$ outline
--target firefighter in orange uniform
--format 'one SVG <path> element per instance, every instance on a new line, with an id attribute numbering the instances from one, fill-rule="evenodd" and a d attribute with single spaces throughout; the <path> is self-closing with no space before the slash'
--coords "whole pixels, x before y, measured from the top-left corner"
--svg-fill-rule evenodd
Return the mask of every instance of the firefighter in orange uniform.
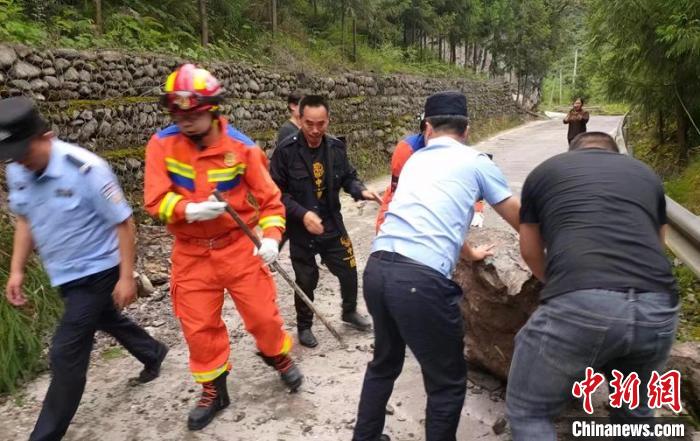
<path id="1" fill-rule="evenodd" d="M 382 197 L 382 203 L 379 209 L 375 225 L 375 232 L 378 233 L 380 228 L 384 221 L 386 212 L 398 184 L 400 174 L 405 164 L 412 155 L 414 153 L 425 146 L 425 140 L 423 134 L 425 128 L 425 124 L 422 114 L 419 118 L 420 122 L 419 127 L 419 133 L 412 134 L 402 139 L 396 146 L 391 159 L 391 180 L 390 184 L 385 191 Z M 480 200 L 475 203 L 474 217 L 471 222 L 471 227 L 483 227 L 483 221 L 484 201 Z"/>
<path id="2" fill-rule="evenodd" d="M 293 391 L 300 387 L 303 377 L 289 355 L 293 340 L 284 330 L 277 305 L 274 281 L 266 265 L 276 261 L 278 245 L 285 227 L 284 208 L 279 190 L 269 176 L 266 156 L 254 142 L 233 127 L 218 113 L 223 91 L 218 81 L 206 70 L 187 63 L 168 77 L 162 99 L 175 122 L 152 137 L 147 146 L 144 199 L 147 211 L 164 222 L 175 238 L 172 254 L 171 294 L 174 312 L 179 320 L 189 348 L 190 368 L 195 380 L 203 386 L 201 398 L 189 414 L 188 426 L 191 431 L 201 429 L 211 421 L 217 412 L 230 404 L 225 380 L 231 367 L 229 360 L 229 335 L 221 316 L 225 289 L 230 293 L 247 330 L 255 339 L 260 354 L 267 364 L 275 368 L 288 388 Z M 213 190 L 220 191 L 249 227 L 262 232 L 261 246 L 258 250 L 225 211 L 225 204 L 212 197 Z"/>

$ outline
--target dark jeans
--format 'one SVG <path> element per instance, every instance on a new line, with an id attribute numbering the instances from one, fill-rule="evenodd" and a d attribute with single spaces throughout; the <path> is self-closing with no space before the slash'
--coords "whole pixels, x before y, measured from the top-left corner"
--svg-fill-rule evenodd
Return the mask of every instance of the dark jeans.
<path id="1" fill-rule="evenodd" d="M 403 367 L 406 345 L 410 348 L 421 366 L 427 396 L 426 421 L 426 441 L 454 441 L 466 390 L 466 367 L 463 342 L 464 331 L 461 307 L 462 292 L 459 286 L 436 271 L 398 254 L 380 251 L 371 254 L 363 276 L 365 301 L 374 321 L 375 345 L 373 359 L 368 365 L 363 384 L 353 441 L 377 441 L 382 433 L 385 421 L 385 409 L 392 392 L 395 381 Z"/>
<path id="2" fill-rule="evenodd" d="M 146 365 L 158 362 L 159 343 L 138 326 L 116 310 L 111 296 L 119 276 L 119 267 L 115 267 L 59 286 L 65 307 L 64 314 L 54 335 L 50 355 L 52 378 L 39 417 L 29 441 L 52 441 L 62 439 L 78 407 L 84 390 L 94 335 L 98 329 L 113 335 L 133 356 Z"/>
<path id="3" fill-rule="evenodd" d="M 620 409 L 610 408 L 612 422 L 625 422 L 629 420 L 653 416 L 653 411 L 647 407 L 647 384 L 652 372 L 663 368 L 674 340 L 678 317 L 678 304 L 676 295 L 661 293 L 642 293 L 599 290 L 582 290 L 572 292 L 549 299 L 539 307 L 517 335 L 507 389 L 507 413 L 514 441 L 556 441 L 556 435 L 552 418 L 557 416 L 572 397 L 573 383 L 585 379 L 585 367 L 591 367 L 597 372 L 603 373 L 609 381 L 614 378 L 611 370 L 616 369 L 626 376 L 635 371 L 641 380 L 639 388 L 640 407 L 630 411 L 624 402 Z"/>
<path id="4" fill-rule="evenodd" d="M 323 264 L 339 279 L 343 313 L 356 311 L 357 302 L 358 280 L 355 257 L 351 241 L 347 236 L 338 235 L 329 237 L 317 237 L 306 243 L 300 243 L 290 240 L 290 256 L 297 283 L 310 300 L 314 301 L 314 291 L 317 286 L 319 278 L 319 271 L 315 256 L 320 253 Z M 313 311 L 295 294 L 295 306 L 297 314 L 297 329 L 307 329 L 312 326 L 313 318 Z"/>

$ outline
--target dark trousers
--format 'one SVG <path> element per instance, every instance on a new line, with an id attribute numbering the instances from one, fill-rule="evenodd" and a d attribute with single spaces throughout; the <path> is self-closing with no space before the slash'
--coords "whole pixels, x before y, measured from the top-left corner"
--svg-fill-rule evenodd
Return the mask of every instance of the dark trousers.
<path id="1" fill-rule="evenodd" d="M 300 243 L 290 240 L 290 256 L 297 283 L 310 300 L 314 301 L 314 291 L 317 286 L 319 278 L 319 272 L 315 256 L 320 253 L 323 264 L 339 279 L 343 312 L 351 312 L 356 310 L 357 302 L 358 280 L 355 257 L 351 241 L 344 234 L 328 237 L 317 237 L 306 243 Z M 313 312 L 299 297 L 295 295 L 295 306 L 297 314 L 297 329 L 307 329 L 312 326 Z"/>
<path id="2" fill-rule="evenodd" d="M 463 342 L 463 320 L 460 306 L 462 292 L 459 286 L 436 271 L 396 253 L 380 251 L 371 254 L 363 276 L 365 301 L 373 318 L 375 338 L 373 359 L 368 365 L 364 380 L 354 433 L 353 441 L 378 441 L 384 426 L 386 405 L 391 395 L 395 381 L 403 367 L 406 345 L 410 348 L 421 366 L 427 398 L 426 417 L 426 441 L 454 441 L 466 392 L 466 367 Z"/>
<path id="3" fill-rule="evenodd" d="M 158 362 L 159 343 L 138 326 L 115 309 L 112 297 L 113 290 L 119 277 L 119 267 L 116 267 L 70 282 L 60 287 L 65 307 L 64 314 L 54 336 L 50 353 L 52 377 L 39 417 L 29 441 L 50 441 L 62 439 L 78 407 L 84 390 L 94 335 L 97 330 L 105 331 L 111 335 L 142 363 L 149 364 Z"/>

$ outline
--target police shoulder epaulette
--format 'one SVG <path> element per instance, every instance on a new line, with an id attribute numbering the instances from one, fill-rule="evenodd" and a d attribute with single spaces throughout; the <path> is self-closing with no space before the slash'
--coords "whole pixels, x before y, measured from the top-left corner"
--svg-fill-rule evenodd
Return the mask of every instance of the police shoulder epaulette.
<path id="1" fill-rule="evenodd" d="M 80 173 L 83 174 L 87 174 L 91 169 L 91 165 L 84 161 L 70 154 L 66 154 L 66 159 L 72 164 L 77 167 Z"/>

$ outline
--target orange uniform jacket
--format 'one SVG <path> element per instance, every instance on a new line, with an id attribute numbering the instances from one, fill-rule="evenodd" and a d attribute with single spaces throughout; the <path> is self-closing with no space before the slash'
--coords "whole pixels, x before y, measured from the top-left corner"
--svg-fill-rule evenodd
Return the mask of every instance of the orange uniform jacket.
<path id="1" fill-rule="evenodd" d="M 424 137 L 420 134 L 414 134 L 402 139 L 397 145 L 392 155 L 391 164 L 391 182 L 389 186 L 386 190 L 383 196 L 382 204 L 379 210 L 376 222 L 376 232 L 378 232 L 380 227 L 384 220 L 385 214 L 392 199 L 398 183 L 400 173 L 406 162 L 414 152 L 425 146 L 425 142 Z"/>
<path id="2" fill-rule="evenodd" d="M 264 236 L 280 240 L 285 227 L 284 207 L 281 201 L 281 193 L 270 177 L 267 166 L 268 161 L 261 149 L 250 139 L 227 123 L 224 117 L 217 121 L 221 131 L 220 139 L 214 144 L 201 151 L 174 125 L 167 127 L 153 136 L 147 145 L 144 198 L 147 211 L 167 224 L 169 230 L 178 238 L 213 239 L 227 235 L 239 227 L 229 215 L 223 215 L 213 220 L 187 223 L 185 217 L 186 203 L 206 201 L 216 188 L 223 194 L 228 202 L 251 228 L 260 227 Z"/>

